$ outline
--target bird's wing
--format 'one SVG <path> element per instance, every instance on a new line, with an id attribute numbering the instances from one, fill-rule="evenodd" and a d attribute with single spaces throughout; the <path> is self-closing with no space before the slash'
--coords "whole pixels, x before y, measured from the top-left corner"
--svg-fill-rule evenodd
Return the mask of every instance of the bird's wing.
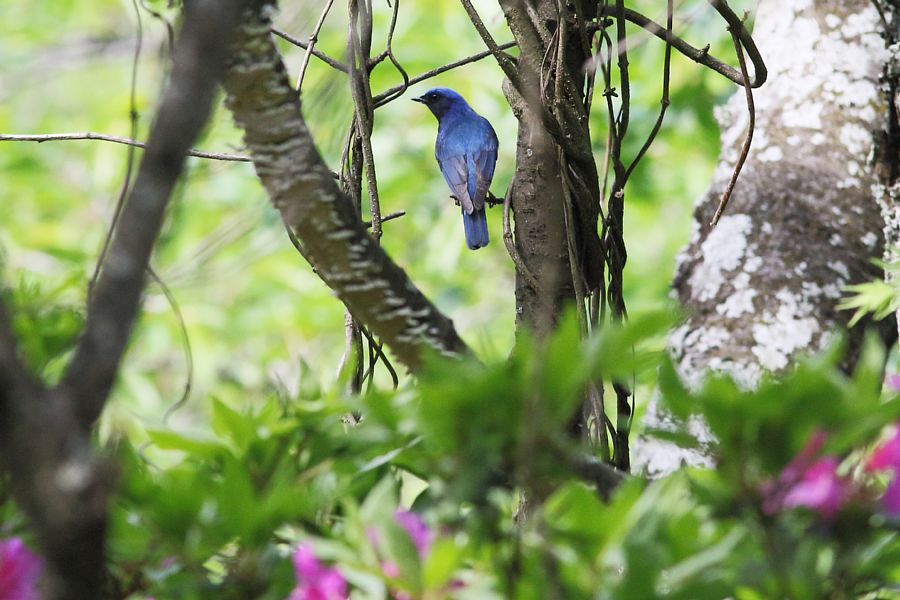
<path id="1" fill-rule="evenodd" d="M 457 154 L 459 155 L 443 156 L 438 158 L 439 165 L 443 175 L 453 194 L 457 199 L 467 214 L 472 214 L 475 209 L 473 202 L 468 190 L 468 174 L 466 155 Z"/>
<path id="2" fill-rule="evenodd" d="M 497 158 L 497 151 L 495 146 L 493 149 L 488 148 L 477 152 L 472 155 L 469 167 L 469 184 L 468 188 L 472 195 L 471 195 L 475 209 L 479 210 L 484 207 L 485 199 L 491 183 Z"/>

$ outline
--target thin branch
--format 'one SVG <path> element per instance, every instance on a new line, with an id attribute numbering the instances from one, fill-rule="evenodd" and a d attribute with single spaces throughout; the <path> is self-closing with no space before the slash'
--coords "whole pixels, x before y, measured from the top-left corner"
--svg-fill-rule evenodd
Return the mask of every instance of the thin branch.
<path id="1" fill-rule="evenodd" d="M 520 80 L 517 68 L 511 57 L 500 49 L 493 37 L 487 29 L 470 0 L 460 0 L 460 1 L 478 33 L 510 81 L 516 88 L 522 90 Z"/>
<path id="2" fill-rule="evenodd" d="M 0 134 L 0 141 L 25 141 L 41 143 L 51 141 L 80 140 L 97 140 L 110 142 L 142 148 L 146 148 L 147 143 L 126 137 L 93 132 L 81 132 L 76 133 L 32 134 Z M 186 155 L 202 158 L 225 161 L 248 162 L 252 160 L 249 156 L 235 154 L 211 152 L 189 149 Z"/>
<path id="3" fill-rule="evenodd" d="M 407 214 L 405 210 L 396 211 L 383 216 L 379 222 L 382 223 L 402 217 Z M 372 221 L 364 220 L 363 223 L 367 228 L 372 228 Z"/>
<path id="4" fill-rule="evenodd" d="M 755 105 L 751 85 L 744 86 L 749 116 L 748 132 L 730 180 L 723 194 L 716 211 L 710 223 L 710 228 L 715 227 L 724 211 L 732 194 L 743 166 L 749 154 L 755 127 Z M 736 51 L 745 82 L 750 82 L 747 73 L 747 66 L 742 47 L 738 34 L 732 28 L 731 32 Z"/>
<path id="5" fill-rule="evenodd" d="M 349 73 L 349 67 L 345 64 L 333 58 L 314 48 L 312 54 L 333 68 L 344 73 Z M 269 31 L 279 37 L 305 50 L 309 48 L 309 44 L 287 33 L 276 28 L 272 27 Z"/>
<path id="6" fill-rule="evenodd" d="M 406 85 L 398 85 L 390 88 L 374 96 L 375 106 L 377 108 L 399 97 L 406 88 L 451 70 L 480 60 L 493 54 L 493 50 L 485 50 L 425 72 L 410 78 Z M 517 46 L 516 41 L 510 41 L 499 45 L 497 48 L 502 51 Z"/>
<path id="7" fill-rule="evenodd" d="M 380 359 L 387 369 L 392 380 L 392 386 L 395 391 L 398 387 L 399 383 L 399 378 L 395 368 L 384 352 L 382 343 L 377 343 L 372 335 L 365 326 L 360 325 L 360 331 L 366 338 L 369 344 L 370 349 L 373 349 L 376 356 Z M 374 370 L 374 364 L 372 364 L 370 368 Z"/>
<path id="8" fill-rule="evenodd" d="M 387 56 L 395 68 L 400 74 L 404 82 L 394 90 L 392 97 L 384 102 L 388 102 L 393 99 L 402 95 L 410 85 L 410 80 L 408 74 L 394 54 L 392 46 L 399 8 L 400 0 L 394 0 L 393 11 L 386 42 L 386 48 L 375 60 L 371 61 L 369 72 L 371 73 L 372 69 Z M 372 98 L 373 108 L 377 108 L 378 104 Z"/>
<path id="9" fill-rule="evenodd" d="M 739 37 L 754 67 L 754 76 L 750 86 L 757 89 L 767 80 L 767 70 L 764 62 L 749 31 L 744 26 L 739 17 L 733 13 L 726 3 L 718 0 L 708 0 L 713 7 L 722 15 L 731 27 L 738 27 Z M 709 44 L 701 49 L 696 48 L 677 36 L 673 36 L 671 40 L 672 47 L 683 55 L 697 63 L 707 67 L 722 75 L 738 85 L 744 85 L 746 80 L 740 71 L 709 54 Z M 645 29 L 660 39 L 665 41 L 667 37 L 666 29 L 642 14 L 626 7 L 623 14 L 625 19 Z M 616 17 L 616 7 L 604 7 L 599 12 L 599 17 Z"/>
<path id="10" fill-rule="evenodd" d="M 300 93 L 311 55 L 315 50 L 315 44 L 317 43 L 319 34 L 326 18 L 333 4 L 333 0 L 328 0 L 311 34 L 310 35 L 298 77 L 296 89 Z"/>
<path id="11" fill-rule="evenodd" d="M 102 247 L 95 265 L 94 271 L 88 285 L 87 300 L 91 301 L 93 293 L 101 267 L 106 258 L 113 233 L 117 224 L 132 181 L 132 174 L 134 163 L 134 146 L 128 146 L 126 161 L 125 172 L 116 203 L 112 219 L 103 241 Z M 129 94 L 130 139 L 137 138 L 139 114 L 136 107 L 136 93 L 138 69 L 143 45 L 143 22 L 137 0 L 132 0 L 136 21 L 137 32 L 135 49 L 133 54 Z"/>
<path id="12" fill-rule="evenodd" d="M 176 319 L 180 333 L 185 357 L 186 377 L 182 393 L 178 400 L 169 406 L 163 414 L 163 424 L 168 423 L 169 418 L 188 401 L 193 384 L 194 367 L 193 354 L 185 320 L 178 303 L 172 291 L 152 267 L 148 266 L 147 273 L 160 288 L 164 295 Z"/>
<path id="13" fill-rule="evenodd" d="M 630 86 L 628 66 L 626 29 L 624 15 L 624 0 L 616 0 L 616 38 L 619 75 L 620 79 L 621 95 L 620 110 L 618 120 L 618 134 L 621 140 L 625 138 L 630 120 Z M 624 186 L 624 180 L 620 184 Z"/>
<path id="14" fill-rule="evenodd" d="M 669 96 L 670 80 L 671 51 L 672 47 L 671 42 L 672 38 L 673 18 L 674 13 L 673 0 L 667 0 L 667 27 L 666 31 L 667 35 L 664 58 L 661 106 L 657 119 L 651 131 L 640 150 L 625 172 L 625 182 L 626 184 L 630 176 L 656 138 L 662 126 L 667 109 L 670 104 Z"/>

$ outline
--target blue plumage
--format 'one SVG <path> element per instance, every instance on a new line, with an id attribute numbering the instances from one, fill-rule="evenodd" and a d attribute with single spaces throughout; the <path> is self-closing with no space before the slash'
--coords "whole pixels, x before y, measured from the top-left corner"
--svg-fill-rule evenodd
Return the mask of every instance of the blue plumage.
<path id="1" fill-rule="evenodd" d="M 485 208 L 485 201 L 493 175 L 497 156 L 498 140 L 490 123 L 474 111 L 460 94 L 451 89 L 439 87 L 430 90 L 420 97 L 412 100 L 424 103 L 438 119 L 439 127 L 435 148 L 435 156 L 445 180 L 461 206 L 467 246 L 474 250 L 487 245 L 489 241 Z"/>

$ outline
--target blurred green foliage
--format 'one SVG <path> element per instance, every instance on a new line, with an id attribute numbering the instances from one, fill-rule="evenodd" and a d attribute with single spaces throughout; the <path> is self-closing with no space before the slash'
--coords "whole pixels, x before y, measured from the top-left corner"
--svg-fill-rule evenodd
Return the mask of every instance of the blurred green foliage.
<path id="1" fill-rule="evenodd" d="M 889 597 L 900 563 L 896 524 L 878 510 L 882 482 L 860 472 L 859 459 L 884 426 L 900 415 L 900 400 L 880 393 L 881 352 L 872 344 L 854 376 L 836 370 L 836 351 L 804 362 L 782 381 L 768 380 L 750 393 L 724 378 L 712 378 L 696 391 L 685 388 L 660 350 L 667 328 L 677 316 L 665 301 L 676 251 L 688 238 L 692 201 L 705 189 L 719 143 L 711 109 L 731 91 L 729 83 L 676 55 L 673 59 L 671 106 L 661 135 L 631 179 L 626 205 L 628 325 L 582 343 L 570 317 L 546 345 L 524 340 L 511 358 L 514 318 L 513 269 L 501 243 L 499 209 L 489 213 L 493 244 L 475 254 L 465 250 L 459 218 L 433 160 L 434 118 L 407 98 L 435 84 L 456 87 L 493 123 L 502 144 L 494 192 L 501 195 L 513 174 L 516 124 L 500 92 L 501 71 L 488 59 L 415 86 L 407 95 L 377 110 L 373 139 L 383 211 L 407 210 L 407 216 L 385 224 L 385 247 L 478 351 L 482 363 L 433 361 L 414 385 L 406 375 L 394 392 L 383 372 L 370 394 L 347 398 L 335 373 L 343 348 L 343 308 L 291 247 L 249 165 L 192 159 L 172 205 L 153 263 L 183 312 L 193 357 L 192 390 L 185 405 L 163 418 L 183 394 L 188 367 L 178 322 L 160 287 L 151 283 L 121 376 L 97 436 L 121 464 L 120 490 L 111 516 L 110 569 L 116 598 L 286 598 L 295 583 L 288 553 L 298 542 L 311 543 L 320 559 L 338 566 L 358 597 L 469 598 L 812 598 Z M 99 141 L 0 144 L 4 199 L 0 204 L 0 277 L 25 357 L 36 372 L 53 381 L 82 323 L 86 286 L 123 180 L 128 149 Z M 38 11 L 20 0 L 0 4 L 0 132 L 97 131 L 125 136 L 129 130 L 129 86 L 137 23 L 131 2 L 47 0 Z M 718 438 L 715 470 L 684 472 L 657 482 L 628 479 L 607 502 L 574 470 L 579 448 L 560 434 L 587 383 L 600 375 L 634 377 L 643 402 L 658 373 L 663 401 L 678 415 L 702 414 Z M 840 456 L 861 492 L 834 522 L 802 509 L 770 515 L 761 510 L 762 493 L 817 428 L 828 431 L 827 451 Z M 393 47 L 408 73 L 415 74 L 482 49 L 481 42 L 455 0 L 402 4 Z M 352 108 L 344 77 L 312 59 L 302 104 L 322 152 L 332 166 L 339 161 Z M 631 29 L 632 130 L 625 155 L 635 155 L 659 108 L 662 44 Z M 138 137 L 144 138 L 167 67 L 166 30 L 161 22 L 141 10 L 142 49 L 137 80 Z M 705 1 L 680 4 L 680 34 L 720 56 L 730 56 L 725 32 Z M 284 0 L 277 26 L 302 38 L 319 18 L 320 2 Z M 392 515 L 402 506 L 422 513 L 435 538 L 428 556 L 420 556 Z M 240 150 L 240 134 L 220 109 L 197 146 L 211 150 Z M 319 48 L 336 57 L 344 56 L 346 23 L 338 3 L 320 35 Z M 0 477 L 0 534 L 17 532 L 25 526 Z M 498 41 L 510 38 L 497 4 L 485 0 L 475 3 Z M 376 92 L 401 81 L 385 62 L 371 79 Z M 595 152 L 602 161 L 606 114 L 592 114 Z M 375 47 L 382 43 L 391 9 L 377 0 Z M 296 75 L 303 52 L 282 42 L 289 72 Z M 659 3 L 633 3 L 661 21 Z M 145 2 L 175 20 L 163 0 Z"/>

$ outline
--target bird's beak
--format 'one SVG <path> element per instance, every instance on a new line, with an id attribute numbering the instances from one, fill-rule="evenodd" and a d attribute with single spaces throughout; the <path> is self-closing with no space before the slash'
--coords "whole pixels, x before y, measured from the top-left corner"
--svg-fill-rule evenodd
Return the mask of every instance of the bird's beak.
<path id="1" fill-rule="evenodd" d="M 425 104 L 427 104 L 424 98 L 422 97 L 414 97 L 410 100 L 417 102 Z"/>

